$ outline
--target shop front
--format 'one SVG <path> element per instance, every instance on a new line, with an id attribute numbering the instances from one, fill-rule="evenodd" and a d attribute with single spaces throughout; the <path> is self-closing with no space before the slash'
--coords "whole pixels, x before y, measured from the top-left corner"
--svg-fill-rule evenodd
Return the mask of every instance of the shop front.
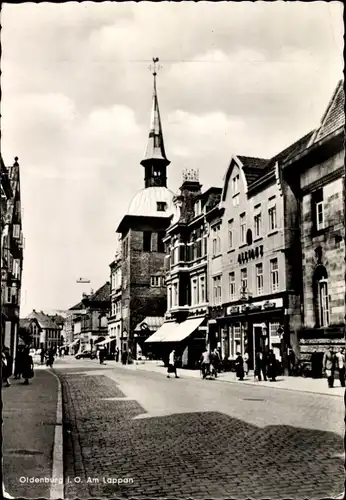
<path id="1" fill-rule="evenodd" d="M 256 352 L 272 349 L 278 361 L 282 362 L 283 353 L 285 349 L 284 340 L 284 333 L 285 317 L 282 297 L 268 301 L 260 301 L 234 306 L 225 307 L 225 316 L 218 319 L 222 338 L 221 347 L 223 357 L 233 361 L 238 352 L 243 356 L 247 352 L 249 356 L 249 368 L 253 371 Z"/>

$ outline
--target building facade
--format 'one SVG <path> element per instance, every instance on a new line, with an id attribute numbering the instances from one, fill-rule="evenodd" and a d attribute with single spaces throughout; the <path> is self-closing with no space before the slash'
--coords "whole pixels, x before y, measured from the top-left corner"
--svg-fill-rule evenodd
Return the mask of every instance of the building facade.
<path id="1" fill-rule="evenodd" d="M 120 352 L 127 350 L 127 337 L 123 337 L 122 318 L 122 258 L 121 249 L 116 253 L 114 261 L 110 265 L 110 274 L 111 292 L 110 299 L 111 303 L 110 312 L 108 320 L 108 333 L 109 337 L 115 339 L 115 347 L 119 349 Z"/>
<path id="2" fill-rule="evenodd" d="M 46 314 L 42 311 L 37 311 L 34 309 L 24 320 L 30 320 L 30 327 L 33 333 L 35 332 L 34 339 L 37 345 L 39 337 L 39 344 L 38 348 L 47 350 L 51 348 L 56 349 L 63 344 L 62 332 L 64 323 L 60 316 L 55 315 L 53 316 Z M 34 325 L 38 325 L 36 330 Z"/>
<path id="3" fill-rule="evenodd" d="M 167 310 L 164 323 L 160 329 L 150 337 L 146 341 L 152 350 L 166 361 L 170 351 L 174 348 L 181 361 L 182 366 L 197 367 L 201 355 L 210 339 L 208 339 L 208 320 L 209 308 L 207 278 L 208 254 L 208 225 L 206 220 L 207 214 L 220 202 L 221 188 L 211 188 L 202 194 L 197 171 L 188 170 L 183 173 L 183 183 L 180 189 L 180 194 L 174 198 L 176 209 L 165 238 L 166 252 L 166 262 Z"/>
<path id="4" fill-rule="evenodd" d="M 340 81 L 322 118 L 320 126 L 315 130 L 304 150 L 288 158 L 283 167 L 283 175 L 293 195 L 299 211 L 299 239 L 301 251 L 301 262 L 295 262 L 299 267 L 301 278 L 302 327 L 299 333 L 299 345 L 300 357 L 304 360 L 309 360 L 313 349 L 322 352 L 331 344 L 344 346 L 345 340 L 345 192 L 345 168 L 344 161 L 345 153 L 344 142 L 345 138 L 344 129 L 345 125 L 343 81 Z"/>
<path id="5" fill-rule="evenodd" d="M 24 242 L 22 228 L 21 205 L 20 170 L 17 156 L 12 167 L 6 167 L 1 156 L 1 323 L 2 345 L 8 347 L 13 358 L 15 359 L 18 341 L 18 334 L 20 311 L 21 289 L 23 261 L 23 252 Z"/>
<path id="6" fill-rule="evenodd" d="M 173 199 L 174 193 L 167 188 L 167 168 L 170 163 L 166 156 L 156 88 L 156 74 L 154 70 L 154 85 L 153 100 L 148 144 L 141 164 L 144 170 L 144 188 L 133 199 L 126 214 L 122 219 L 117 229 L 121 244 L 121 293 L 115 292 L 113 303 L 117 303 L 120 296 L 121 313 L 112 318 L 119 324 L 124 343 L 121 347 L 131 349 L 134 355 L 137 350 L 136 343 L 142 350 L 147 335 L 144 329 L 137 333 L 135 342 L 134 333 L 137 325 L 143 321 L 147 316 L 154 316 L 163 317 L 166 310 L 166 288 L 164 280 L 164 267 L 165 253 L 163 239 L 173 212 Z M 114 263 L 113 267 L 117 268 L 118 264 Z"/>

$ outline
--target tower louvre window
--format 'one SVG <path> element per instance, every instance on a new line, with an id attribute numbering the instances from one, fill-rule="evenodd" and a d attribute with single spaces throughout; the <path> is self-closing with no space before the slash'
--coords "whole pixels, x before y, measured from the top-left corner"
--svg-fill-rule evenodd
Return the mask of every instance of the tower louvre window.
<path id="1" fill-rule="evenodd" d="M 143 250 L 146 251 L 150 252 L 151 250 L 151 241 L 152 233 L 149 231 L 144 231 L 143 234 Z"/>
<path id="2" fill-rule="evenodd" d="M 166 211 L 167 205 L 167 203 L 165 202 L 157 202 L 157 211 Z"/>

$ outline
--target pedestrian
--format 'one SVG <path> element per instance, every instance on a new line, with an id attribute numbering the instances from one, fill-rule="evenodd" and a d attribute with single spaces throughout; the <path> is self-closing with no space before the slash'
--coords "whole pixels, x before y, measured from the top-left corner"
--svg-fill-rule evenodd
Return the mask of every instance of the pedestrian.
<path id="1" fill-rule="evenodd" d="M 24 379 L 24 385 L 28 385 L 29 383 L 29 379 L 33 377 L 34 375 L 34 365 L 32 356 L 30 354 L 29 349 L 30 348 L 26 347 L 23 352 L 22 361 L 22 370 L 21 368 L 22 375 Z"/>
<path id="2" fill-rule="evenodd" d="M 277 365 L 277 361 L 274 353 L 272 349 L 270 349 L 269 352 L 267 362 L 267 374 L 271 381 L 276 381 Z"/>
<path id="3" fill-rule="evenodd" d="M 326 375 L 328 382 L 328 386 L 329 388 L 333 388 L 334 384 L 335 366 L 335 357 L 333 347 L 328 347 L 323 357 L 323 369 Z"/>
<path id="4" fill-rule="evenodd" d="M 45 364 L 44 363 L 45 358 L 46 356 L 46 352 L 44 348 L 42 348 L 41 351 L 40 355 L 41 365 Z"/>
<path id="5" fill-rule="evenodd" d="M 296 361 L 296 357 L 294 351 L 290 347 L 288 355 L 288 371 L 290 376 L 294 374 L 295 370 Z"/>
<path id="6" fill-rule="evenodd" d="M 345 358 L 344 356 L 341 348 L 339 348 L 338 351 L 335 356 L 336 360 L 336 367 L 338 370 L 339 374 L 339 378 L 341 387 L 345 387 Z"/>
<path id="7" fill-rule="evenodd" d="M 237 351 L 236 356 L 236 358 L 234 362 L 234 365 L 237 377 L 241 382 L 244 378 L 244 360 L 239 351 Z"/>
<path id="8" fill-rule="evenodd" d="M 179 378 L 177 374 L 176 365 L 176 357 L 175 350 L 172 350 L 169 356 L 169 360 L 167 374 L 167 378 L 170 378 L 170 373 L 174 373 L 175 374 L 175 378 Z"/>
<path id="9" fill-rule="evenodd" d="M 103 364 L 105 357 L 105 350 L 102 348 L 100 348 L 99 353 L 99 360 L 100 364 Z"/>
<path id="10" fill-rule="evenodd" d="M 16 379 L 20 379 L 21 377 L 22 360 L 23 354 L 23 348 L 22 346 L 18 346 L 18 349 L 16 355 L 15 361 L 14 378 Z"/>
<path id="11" fill-rule="evenodd" d="M 54 359 L 55 361 L 54 354 L 54 349 L 52 348 L 50 348 L 47 353 L 46 356 L 46 366 L 53 367 Z"/>
<path id="12" fill-rule="evenodd" d="M 4 347 L 1 354 L 1 369 L 2 379 L 2 383 L 4 383 L 5 387 L 9 387 L 11 385 L 8 379 L 9 379 L 10 376 L 8 364 L 8 359 L 6 353 L 6 348 Z"/>
<path id="13" fill-rule="evenodd" d="M 311 360 L 311 366 L 312 378 L 316 379 L 321 377 L 320 361 L 321 358 L 320 353 L 318 353 L 316 348 L 314 348 L 312 352 L 310 362 Z"/>
<path id="14" fill-rule="evenodd" d="M 116 347 L 115 358 L 117 363 L 119 360 L 119 347 Z"/>
<path id="15" fill-rule="evenodd" d="M 200 360 L 203 379 L 205 379 L 208 374 L 210 373 L 210 365 L 211 361 L 210 356 L 209 349 L 206 347 L 205 351 L 202 354 Z"/>
<path id="16" fill-rule="evenodd" d="M 126 350 L 125 349 L 122 353 L 121 358 L 123 366 L 124 365 L 128 364 L 127 363 L 127 360 L 128 354 Z"/>
<path id="17" fill-rule="evenodd" d="M 218 349 L 216 348 L 215 348 L 210 357 L 210 362 L 212 366 L 214 369 L 215 376 L 217 376 L 217 373 L 220 372 L 220 362 L 221 360 Z"/>
<path id="18" fill-rule="evenodd" d="M 263 376 L 264 381 L 267 381 L 266 365 L 265 364 L 262 351 L 258 350 L 256 353 L 255 358 L 255 374 L 260 382 L 261 380 L 262 382 L 262 374 Z"/>
<path id="19" fill-rule="evenodd" d="M 246 348 L 244 355 L 244 372 L 247 377 L 249 370 L 249 356 L 248 351 Z"/>

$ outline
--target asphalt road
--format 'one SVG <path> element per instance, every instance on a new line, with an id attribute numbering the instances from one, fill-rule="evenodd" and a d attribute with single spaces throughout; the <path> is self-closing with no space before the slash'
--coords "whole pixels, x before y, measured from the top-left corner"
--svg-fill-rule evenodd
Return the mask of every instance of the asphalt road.
<path id="1" fill-rule="evenodd" d="M 62 382 L 64 411 L 65 491 L 66 498 L 114 497 L 123 498 L 234 498 L 317 499 L 334 497 L 343 490 L 344 474 L 343 436 L 344 432 L 344 411 L 342 398 L 296 392 L 258 386 L 235 384 L 188 378 L 168 379 L 159 374 L 122 368 L 111 363 L 102 367 L 95 361 L 66 358 L 56 362 L 55 369 Z"/>

